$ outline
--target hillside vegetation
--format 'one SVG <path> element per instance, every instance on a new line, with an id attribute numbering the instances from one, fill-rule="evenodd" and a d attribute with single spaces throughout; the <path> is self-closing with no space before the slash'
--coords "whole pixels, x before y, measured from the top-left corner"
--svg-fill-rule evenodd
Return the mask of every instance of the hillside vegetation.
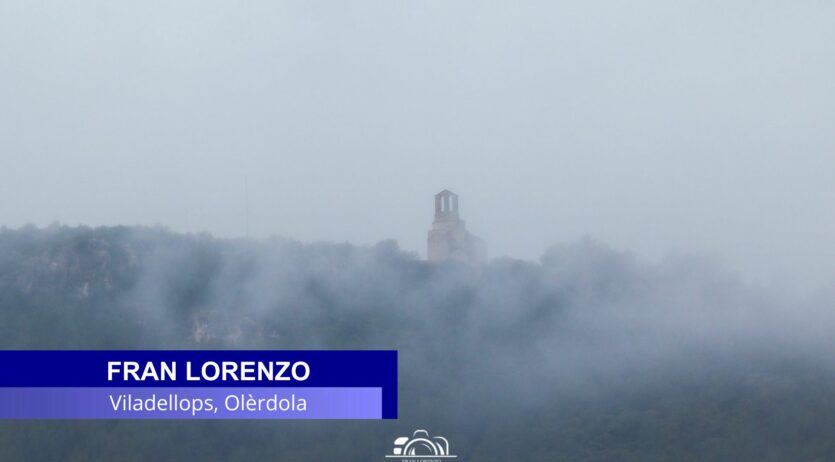
<path id="1" fill-rule="evenodd" d="M 306 244 L 288 240 L 228 240 L 148 228 L 70 228 L 0 230 L 0 348 L 9 349 L 397 349 L 400 353 L 400 420 L 367 422 L 127 421 L 0 421 L 0 461 L 174 460 L 245 461 L 382 460 L 394 438 L 422 427 L 447 437 L 459 460 L 624 461 L 812 461 L 835 460 L 835 384 L 832 364 L 835 336 L 831 298 L 794 300 L 771 289 L 752 286 L 711 261 L 692 257 L 673 257 L 651 264 L 590 240 L 552 247 L 538 263 L 503 259 L 481 266 L 425 263 L 388 240 L 371 247 L 324 243 Z"/>

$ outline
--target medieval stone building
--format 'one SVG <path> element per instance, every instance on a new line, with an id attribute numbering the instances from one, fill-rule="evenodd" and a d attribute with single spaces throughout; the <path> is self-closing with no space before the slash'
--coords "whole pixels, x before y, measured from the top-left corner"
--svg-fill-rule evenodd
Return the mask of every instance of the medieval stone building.
<path id="1" fill-rule="evenodd" d="M 465 222 L 459 218 L 459 204 L 458 195 L 448 190 L 444 190 L 435 195 L 435 212 L 432 227 L 428 234 L 428 240 L 427 257 L 429 261 L 438 262 L 451 260 L 456 261 L 475 263 L 486 261 L 486 245 L 481 239 L 469 233 L 466 229 Z"/>

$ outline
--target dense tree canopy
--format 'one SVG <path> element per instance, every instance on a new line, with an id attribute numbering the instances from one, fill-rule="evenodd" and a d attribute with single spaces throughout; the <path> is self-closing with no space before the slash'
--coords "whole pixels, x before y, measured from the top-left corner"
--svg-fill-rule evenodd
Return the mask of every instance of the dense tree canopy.
<path id="1" fill-rule="evenodd" d="M 427 264 L 388 241 L 369 247 L 283 240 L 224 240 L 205 235 L 182 235 L 155 228 L 70 228 L 0 230 L 0 347 L 7 349 L 211 349 L 234 348 L 309 349 L 398 349 L 400 366 L 400 420 L 379 422 L 9 421 L 0 423 L 0 460 L 136 460 L 382 460 L 394 438 L 420 427 L 447 436 L 462 460 L 640 460 L 706 460 L 807 461 L 835 459 L 835 385 L 831 363 L 833 323 L 825 303 L 791 299 L 768 289 L 751 286 L 711 261 L 679 256 L 652 265 L 589 240 L 551 248 L 538 263 L 501 259 L 485 265 Z"/>

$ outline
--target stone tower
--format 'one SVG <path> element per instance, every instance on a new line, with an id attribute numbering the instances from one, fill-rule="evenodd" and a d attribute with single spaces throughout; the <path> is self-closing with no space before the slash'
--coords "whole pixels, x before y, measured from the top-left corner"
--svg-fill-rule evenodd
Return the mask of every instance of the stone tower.
<path id="1" fill-rule="evenodd" d="M 428 234 L 427 251 L 427 259 L 433 262 L 450 261 L 448 260 L 475 263 L 486 261 L 486 247 L 483 240 L 467 232 L 465 222 L 459 218 L 459 204 L 458 195 L 448 190 L 444 190 L 435 195 L 435 212 L 432 227 Z"/>

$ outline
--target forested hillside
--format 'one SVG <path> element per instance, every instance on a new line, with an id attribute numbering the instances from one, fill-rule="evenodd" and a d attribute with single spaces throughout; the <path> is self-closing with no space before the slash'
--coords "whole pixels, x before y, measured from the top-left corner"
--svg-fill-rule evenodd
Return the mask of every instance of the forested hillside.
<path id="1" fill-rule="evenodd" d="M 383 460 L 393 439 L 420 427 L 447 437 L 459 460 L 634 461 L 812 461 L 835 460 L 835 373 L 835 321 L 830 297 L 799 298 L 749 284 L 715 263 L 695 257 L 673 257 L 650 264 L 591 240 L 550 248 L 538 263 L 503 259 L 481 266 L 425 263 L 388 240 L 371 247 L 327 243 L 305 244 L 288 240 L 232 240 L 177 234 L 154 228 L 75 228 L 57 226 L 0 231 L 0 348 L 13 349 L 399 349 L 400 417 L 399 421 L 268 422 L 0 421 L 0 460 L 51 461 L 121 460 L 125 461 L 176 460 L 245 461 Z"/>

